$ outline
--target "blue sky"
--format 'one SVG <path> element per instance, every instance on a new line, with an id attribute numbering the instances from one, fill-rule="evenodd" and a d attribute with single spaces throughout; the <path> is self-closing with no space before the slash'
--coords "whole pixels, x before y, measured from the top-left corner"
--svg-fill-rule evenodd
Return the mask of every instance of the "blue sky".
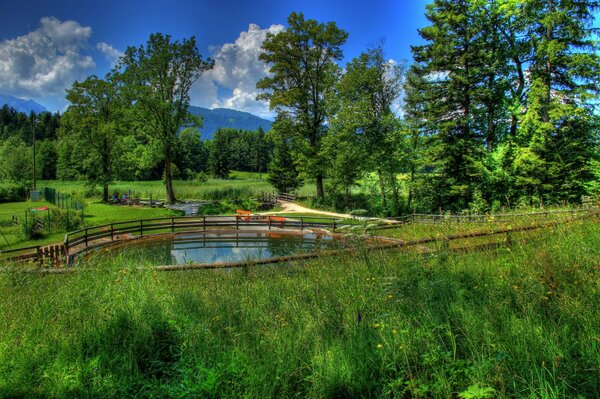
<path id="1" fill-rule="evenodd" d="M 341 28 L 349 32 L 349 38 L 344 48 L 345 62 L 356 56 L 368 46 L 385 38 L 386 56 L 397 61 L 410 60 L 410 45 L 421 43 L 416 29 L 427 25 L 424 15 L 426 0 L 318 1 L 295 1 L 273 0 L 253 1 L 207 0 L 91 1 L 84 0 L 40 1 L 28 1 L 0 0 L 0 93 L 34 99 L 52 111 L 63 110 L 67 104 L 64 98 L 64 91 L 75 80 L 80 80 L 93 73 L 102 76 L 109 71 L 119 54 L 128 46 L 144 44 L 151 33 L 158 32 L 167 33 L 178 39 L 195 35 L 202 56 L 216 58 L 216 68 L 197 82 L 191 93 L 191 105 L 234 108 L 264 116 L 268 115 L 266 104 L 256 101 L 255 83 L 266 73 L 265 66 L 256 59 L 267 31 L 276 32 L 283 28 L 291 11 L 302 11 L 305 16 L 322 22 L 333 21 Z"/>

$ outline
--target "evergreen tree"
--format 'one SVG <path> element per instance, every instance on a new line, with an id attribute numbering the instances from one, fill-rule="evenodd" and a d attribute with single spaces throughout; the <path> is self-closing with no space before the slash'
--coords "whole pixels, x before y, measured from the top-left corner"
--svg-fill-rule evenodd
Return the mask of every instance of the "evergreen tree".
<path id="1" fill-rule="evenodd" d="M 296 164 L 294 162 L 290 146 L 288 139 L 272 134 L 274 145 L 272 158 L 269 164 L 269 174 L 268 181 L 278 192 L 289 193 L 295 191 L 303 185 L 303 181 L 300 177 L 300 174 Z"/>

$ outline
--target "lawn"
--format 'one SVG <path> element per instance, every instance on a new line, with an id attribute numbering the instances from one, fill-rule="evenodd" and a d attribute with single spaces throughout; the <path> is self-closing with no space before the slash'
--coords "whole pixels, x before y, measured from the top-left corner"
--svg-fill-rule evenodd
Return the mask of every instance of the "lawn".
<path id="1" fill-rule="evenodd" d="M 297 397 L 316 398 L 351 397 L 490 398 L 495 397 L 600 398 L 599 372 L 600 366 L 600 225 L 595 218 L 549 229 L 533 241 L 516 240 L 505 248 L 459 255 L 445 252 L 423 256 L 393 251 L 369 251 L 362 247 L 353 255 L 312 260 L 286 265 L 220 271 L 156 272 L 118 258 L 95 258 L 68 275 L 23 274 L 17 271 L 0 273 L 0 397 Z"/>

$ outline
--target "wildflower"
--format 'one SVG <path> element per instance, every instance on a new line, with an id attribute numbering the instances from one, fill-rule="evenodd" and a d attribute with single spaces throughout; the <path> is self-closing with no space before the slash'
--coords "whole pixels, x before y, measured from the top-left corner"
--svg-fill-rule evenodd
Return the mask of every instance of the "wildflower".
<path id="1" fill-rule="evenodd" d="M 381 326 L 380 325 L 379 323 L 375 323 L 373 327 L 376 329 L 377 329 Z"/>
<path id="2" fill-rule="evenodd" d="M 383 348 L 383 344 L 379 343 L 378 342 L 377 347 L 378 349 L 382 349 Z"/>
<path id="3" fill-rule="evenodd" d="M 388 301 L 389 300 L 393 299 L 393 295 L 392 294 L 388 294 L 387 297 Z"/>
<path id="4" fill-rule="evenodd" d="M 393 329 L 392 332 L 395 336 L 398 332 L 397 329 Z"/>

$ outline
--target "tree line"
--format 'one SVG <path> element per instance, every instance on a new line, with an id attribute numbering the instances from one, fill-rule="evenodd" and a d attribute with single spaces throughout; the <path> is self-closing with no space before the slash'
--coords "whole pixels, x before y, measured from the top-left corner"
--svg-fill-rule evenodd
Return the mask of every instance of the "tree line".
<path id="1" fill-rule="evenodd" d="M 411 210 L 471 210 L 483 211 L 521 204 L 551 204 L 581 201 L 582 195 L 599 193 L 598 132 L 597 100 L 599 84 L 599 59 L 592 12 L 600 4 L 594 1 L 544 0 L 436 0 L 427 6 L 426 16 L 430 25 L 418 31 L 426 43 L 412 47 L 413 61 L 409 67 L 386 60 L 383 43 L 373 46 L 341 68 L 338 64 L 347 34 L 333 23 L 320 23 L 295 12 L 289 16 L 287 31 L 267 35 L 260 58 L 270 66 L 271 75 L 257 83 L 277 116 L 271 133 L 279 137 L 280 147 L 288 151 L 298 174 L 316 181 L 316 193 L 321 202 L 343 208 L 353 199 L 352 189 L 360 183 L 378 194 L 378 212 L 386 214 L 397 214 Z M 330 180 L 329 195 L 325 196 L 324 177 Z M 368 207 L 375 196 L 362 201 Z"/>
<path id="2" fill-rule="evenodd" d="M 87 180 L 91 185 L 109 183 L 115 180 L 158 180 L 163 178 L 162 158 L 156 148 L 150 147 L 150 140 L 140 131 L 130 130 L 111 138 L 110 145 L 104 147 L 103 142 L 95 141 L 90 135 L 95 127 L 82 125 L 80 120 L 68 112 L 63 116 L 57 113 L 26 114 L 5 106 L 0 109 L 0 179 L 11 182 L 22 188 L 30 186 L 33 176 L 33 135 L 36 141 L 36 178 L 44 180 Z M 171 167 L 174 178 L 185 180 L 197 179 L 201 181 L 208 177 L 228 178 L 231 170 L 263 173 L 267 172 L 272 146 L 263 130 L 248 131 L 225 128 L 217 130 L 212 139 L 201 141 L 201 128 L 189 127 L 179 131 L 174 151 L 175 156 Z M 107 170 L 103 170 L 102 157 L 104 151 L 110 152 L 106 156 L 110 163 Z M 84 134 L 82 128 L 88 129 Z"/>

